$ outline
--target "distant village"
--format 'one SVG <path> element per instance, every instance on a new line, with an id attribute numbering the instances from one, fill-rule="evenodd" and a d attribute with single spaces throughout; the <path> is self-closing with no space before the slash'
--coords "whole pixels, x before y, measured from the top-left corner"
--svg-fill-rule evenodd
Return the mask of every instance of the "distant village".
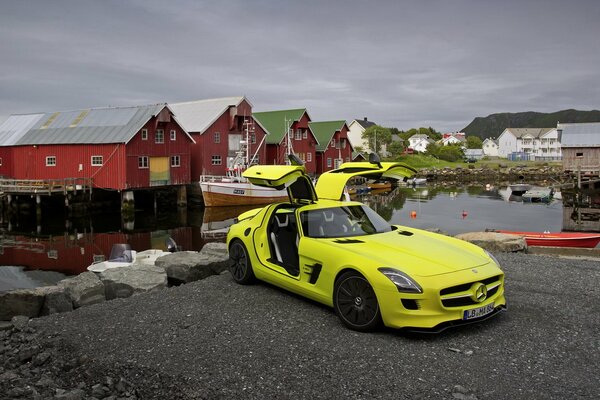
<path id="1" fill-rule="evenodd" d="M 313 121 L 306 108 L 255 112 L 251 103 L 245 96 L 128 107 L 113 107 L 12 115 L 0 124 L 0 178 L 16 180 L 87 179 L 96 188 L 118 191 L 169 185 L 188 185 L 199 181 L 202 176 L 223 176 L 231 169 L 239 167 L 233 160 L 239 159 L 241 149 L 246 151 L 245 164 L 284 164 L 290 152 L 304 161 L 308 174 L 318 175 L 348 161 L 365 159 L 371 147 L 362 134 L 376 123 L 363 117 L 353 120 Z M 563 160 L 566 169 L 600 170 L 600 123 L 560 124 L 555 127 L 525 128 L 506 128 L 498 138 L 485 138 L 480 149 L 467 149 L 465 133 L 459 132 L 445 133 L 436 144 L 440 146 L 462 146 L 465 159 L 475 161 L 487 157 L 498 157 L 513 160 Z M 416 133 L 403 144 L 404 154 L 426 152 L 429 145 L 434 142 L 430 136 Z M 384 145 L 381 156 L 389 156 Z M 405 141 L 395 136 L 394 141 Z"/>

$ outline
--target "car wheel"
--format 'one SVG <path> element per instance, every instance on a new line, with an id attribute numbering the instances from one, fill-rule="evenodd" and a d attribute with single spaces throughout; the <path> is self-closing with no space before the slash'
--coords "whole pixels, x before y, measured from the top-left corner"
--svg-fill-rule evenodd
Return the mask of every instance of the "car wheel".
<path id="1" fill-rule="evenodd" d="M 381 324 L 381 315 L 377 299 L 374 291 L 367 279 L 357 272 L 350 271 L 341 275 L 337 280 L 334 286 L 333 302 L 335 310 L 342 322 L 348 327 L 354 330 L 365 332 L 374 330 Z"/>
<path id="2" fill-rule="evenodd" d="M 229 250 L 230 265 L 229 269 L 234 280 L 236 282 L 240 284 L 248 284 L 254 282 L 255 278 L 252 268 L 248 253 L 244 245 L 241 241 L 236 239 L 232 243 Z"/>

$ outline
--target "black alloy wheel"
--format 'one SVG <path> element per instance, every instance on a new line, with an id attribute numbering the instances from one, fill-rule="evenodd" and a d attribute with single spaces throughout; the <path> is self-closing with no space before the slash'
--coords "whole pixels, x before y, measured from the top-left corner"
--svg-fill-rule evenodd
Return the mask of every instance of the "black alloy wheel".
<path id="1" fill-rule="evenodd" d="M 353 271 L 349 271 L 341 275 L 336 282 L 334 288 L 334 307 L 336 312 L 344 324 L 351 329 L 358 331 L 365 332 L 371 331 L 377 328 L 381 323 L 381 315 L 376 296 L 374 291 L 368 280 L 358 273 Z"/>
<path id="2" fill-rule="evenodd" d="M 235 282 L 239 284 L 248 284 L 254 282 L 255 278 L 246 248 L 240 240 L 235 239 L 230 246 L 229 251 L 230 264 L 229 269 Z"/>

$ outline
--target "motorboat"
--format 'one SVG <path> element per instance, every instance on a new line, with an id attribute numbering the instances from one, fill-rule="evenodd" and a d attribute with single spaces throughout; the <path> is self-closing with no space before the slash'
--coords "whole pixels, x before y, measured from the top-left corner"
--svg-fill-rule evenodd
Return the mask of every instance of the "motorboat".
<path id="1" fill-rule="evenodd" d="M 511 194 L 515 196 L 520 196 L 522 195 L 533 187 L 532 185 L 523 183 L 518 183 L 520 184 L 513 184 L 508 186 L 511 190 Z"/>
<path id="2" fill-rule="evenodd" d="M 600 241 L 600 233 L 560 232 L 528 232 L 501 230 L 491 230 L 494 232 L 520 236 L 524 238 L 528 246 L 539 246 L 562 247 L 593 248 L 597 246 Z"/>

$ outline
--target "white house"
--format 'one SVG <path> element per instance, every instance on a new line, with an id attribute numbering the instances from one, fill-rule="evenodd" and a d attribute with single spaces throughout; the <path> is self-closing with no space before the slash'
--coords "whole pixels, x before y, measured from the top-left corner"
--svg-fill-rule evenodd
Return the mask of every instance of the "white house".
<path id="1" fill-rule="evenodd" d="M 486 138 L 482 143 L 482 147 L 483 151 L 486 156 L 494 157 L 498 157 L 498 144 L 496 140 L 490 138 Z"/>
<path id="2" fill-rule="evenodd" d="M 464 137 L 465 136 L 459 136 L 451 135 L 449 136 L 444 137 L 440 140 L 440 144 L 444 146 L 455 144 L 464 144 L 466 141 Z"/>
<path id="3" fill-rule="evenodd" d="M 366 140 L 362 139 L 362 134 L 367 128 L 376 124 L 370 121 L 366 117 L 362 120 L 358 119 L 353 120 L 348 126 L 349 129 L 348 134 L 348 138 L 353 148 L 360 147 L 365 151 L 369 150 L 370 148 L 369 144 Z"/>
<path id="4" fill-rule="evenodd" d="M 409 142 L 409 148 L 410 148 L 417 152 L 425 152 L 429 144 L 434 143 L 428 136 L 429 135 L 421 134 L 416 134 L 408 138 Z"/>
<path id="5" fill-rule="evenodd" d="M 558 138 L 558 132 L 556 128 L 506 128 L 498 138 L 498 156 L 505 158 L 512 158 L 515 153 L 524 154 L 530 159 L 552 160 L 561 159 L 562 155 L 560 142 Z"/>

